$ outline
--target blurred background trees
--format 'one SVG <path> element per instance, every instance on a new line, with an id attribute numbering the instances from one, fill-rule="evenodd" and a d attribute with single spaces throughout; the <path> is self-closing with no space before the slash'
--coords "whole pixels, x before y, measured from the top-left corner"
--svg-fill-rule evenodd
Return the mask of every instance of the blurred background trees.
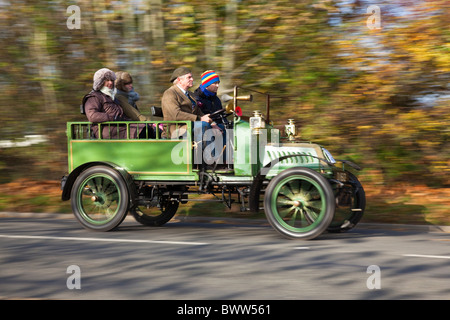
<path id="1" fill-rule="evenodd" d="M 79 112 L 79 105 L 84 94 L 91 90 L 93 73 L 100 68 L 107 67 L 115 71 L 128 71 L 133 75 L 135 90 L 141 94 L 140 108 L 149 115 L 149 105 L 159 105 L 172 70 L 181 65 L 189 66 L 193 71 L 198 86 L 201 72 L 208 69 L 216 70 L 221 78 L 221 93 L 229 92 L 235 84 L 273 93 L 271 115 L 276 124 L 284 124 L 286 119 L 295 117 L 302 139 L 322 143 L 336 155 L 349 156 L 364 167 L 364 176 L 376 184 L 387 184 L 402 181 L 413 181 L 434 186 L 448 186 L 450 182 L 450 111 L 450 30 L 448 23 L 450 5 L 447 0 L 423 1 L 416 0 L 380 1 L 351 0 L 255 1 L 224 0 L 220 1 L 128 0 L 102 1 L 98 0 L 54 1 L 0 0 L 0 102 L 2 113 L 0 131 L 0 140 L 20 138 L 27 134 L 45 134 L 50 142 L 26 148 L 0 148 L 0 182 L 6 182 L 25 176 L 40 179 L 59 179 L 66 170 L 66 121 L 86 120 Z M 80 29 L 70 29 L 67 24 L 73 12 L 66 12 L 71 4 L 80 8 Z M 380 10 L 380 28 L 370 28 L 372 12 L 366 9 L 375 4 Z"/>

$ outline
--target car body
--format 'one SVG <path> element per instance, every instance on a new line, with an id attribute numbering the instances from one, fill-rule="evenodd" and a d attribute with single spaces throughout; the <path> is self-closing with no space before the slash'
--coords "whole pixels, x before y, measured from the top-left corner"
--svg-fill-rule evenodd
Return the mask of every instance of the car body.
<path id="1" fill-rule="evenodd" d="M 285 136 L 281 136 L 280 130 L 275 128 L 269 118 L 270 108 L 270 95 L 244 88 L 234 87 L 234 95 L 226 108 L 216 114 L 226 123 L 226 147 L 214 145 L 215 154 L 223 154 L 210 164 L 211 157 L 205 157 L 205 152 L 211 144 L 205 146 L 205 138 L 196 134 L 195 123 L 187 121 L 113 122 L 98 123 L 82 122 L 71 122 L 67 124 L 68 149 L 68 173 L 62 179 L 62 200 L 71 200 L 72 208 L 76 217 L 85 228 L 100 231 L 108 231 L 118 227 L 129 211 L 142 225 L 161 226 L 174 217 L 179 205 L 188 202 L 193 194 L 213 194 L 227 206 L 238 203 L 242 211 L 263 209 L 270 224 L 284 237 L 298 239 L 313 239 L 326 231 L 337 232 L 350 230 L 360 221 L 365 208 L 365 191 L 354 172 L 360 168 L 351 162 L 344 160 L 335 160 L 323 146 L 311 142 L 297 141 L 295 123 L 291 118 L 285 126 Z M 139 126 L 148 132 L 150 127 L 156 129 L 156 137 L 133 138 L 128 134 L 126 139 L 94 137 L 92 133 L 95 125 L 100 133 L 106 127 L 125 126 L 130 133 L 130 126 Z M 241 96 L 237 93 L 242 90 L 247 90 L 266 97 L 266 113 L 255 111 L 249 116 L 243 116 L 236 102 L 253 100 L 253 95 Z M 184 134 L 174 134 L 177 130 L 168 131 L 175 126 Z M 220 163 L 224 157 L 225 165 Z"/>

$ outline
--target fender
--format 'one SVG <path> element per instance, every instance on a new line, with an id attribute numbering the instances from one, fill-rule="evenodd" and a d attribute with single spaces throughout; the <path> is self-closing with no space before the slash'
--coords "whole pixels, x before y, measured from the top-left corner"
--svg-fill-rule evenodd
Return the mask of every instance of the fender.
<path id="1" fill-rule="evenodd" d="M 132 207 L 136 198 L 137 194 L 136 187 L 133 180 L 131 176 L 127 171 L 111 162 L 90 162 L 82 165 L 73 170 L 68 176 L 64 176 L 61 181 L 62 196 L 62 200 L 65 201 L 69 200 L 70 198 L 72 188 L 75 181 L 81 172 L 90 167 L 98 165 L 103 165 L 108 166 L 112 168 L 120 173 L 124 179 L 126 183 L 127 187 L 130 197 L 130 207 Z"/>
<path id="2" fill-rule="evenodd" d="M 282 161 L 289 158 L 303 156 L 300 154 L 290 154 L 292 155 L 287 155 L 273 160 L 260 169 L 259 173 L 255 177 L 251 186 L 249 197 L 249 207 L 250 211 L 257 212 L 259 211 L 259 198 L 262 185 L 267 175 L 273 166 Z M 323 158 L 318 157 L 309 155 L 306 156 L 313 157 L 319 159 L 319 161 L 324 161 L 328 166 L 333 166 L 333 164 Z"/>

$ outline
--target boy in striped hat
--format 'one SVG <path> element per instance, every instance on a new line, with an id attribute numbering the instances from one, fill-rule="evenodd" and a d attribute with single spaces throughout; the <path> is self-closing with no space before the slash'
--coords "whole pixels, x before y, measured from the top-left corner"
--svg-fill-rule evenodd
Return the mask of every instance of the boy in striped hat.
<path id="1" fill-rule="evenodd" d="M 220 100 L 217 95 L 217 92 L 219 87 L 220 81 L 219 77 L 215 71 L 211 70 L 207 70 L 201 74 L 201 83 L 199 87 L 194 92 L 197 99 L 198 104 L 200 108 L 204 114 L 210 114 L 218 110 L 222 109 L 222 104 Z M 222 123 L 217 121 L 216 121 L 218 123 Z"/>
<path id="2" fill-rule="evenodd" d="M 221 101 L 217 95 L 218 87 L 219 89 L 220 80 L 218 74 L 212 70 L 208 70 L 203 72 L 201 76 L 201 84 L 194 92 L 197 103 L 201 110 L 205 114 L 210 114 L 214 112 L 223 108 Z M 220 118 L 213 120 L 216 121 L 212 123 L 212 127 L 220 129 L 222 134 L 223 144 L 221 145 L 226 145 L 226 131 L 225 126 Z M 223 156 L 224 164 L 226 160 L 226 154 L 224 151 Z"/>

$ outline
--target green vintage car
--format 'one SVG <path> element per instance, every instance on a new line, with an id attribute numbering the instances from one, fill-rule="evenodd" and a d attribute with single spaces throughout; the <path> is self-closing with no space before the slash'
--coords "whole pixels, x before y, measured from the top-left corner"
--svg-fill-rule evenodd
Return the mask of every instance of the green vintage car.
<path id="1" fill-rule="evenodd" d="M 142 224 L 150 226 L 160 226 L 172 219 L 180 205 L 192 200 L 200 200 L 197 194 L 211 194 L 230 208 L 235 203 L 244 211 L 257 211 L 263 209 L 270 225 L 284 237 L 296 239 L 313 239 L 326 231 L 337 232 L 351 230 L 360 220 L 365 210 L 365 192 L 355 173 L 360 168 L 350 161 L 334 159 L 324 147 L 311 142 L 297 141 L 295 124 L 291 118 L 285 126 L 283 137 L 270 120 L 270 95 L 241 87 L 235 87 L 227 107 L 212 115 L 223 120 L 226 130 L 226 146 L 214 144 L 219 138 L 206 146 L 205 138 L 195 134 L 196 130 L 190 121 L 110 122 L 103 123 L 71 122 L 67 124 L 68 150 L 68 174 L 62 178 L 62 201 L 70 200 L 75 217 L 84 228 L 100 231 L 109 231 L 119 226 L 129 212 Z M 256 102 L 253 96 L 263 97 L 265 112 L 253 111 L 246 117 L 237 103 L 246 104 L 245 110 L 254 110 Z M 143 138 L 134 138 L 129 135 L 131 126 L 139 126 L 148 134 Z M 106 130 L 118 132 L 120 128 L 127 131 L 127 137 L 120 139 L 111 134 L 104 138 L 101 133 Z M 220 164 L 222 158 L 226 164 Z"/>

